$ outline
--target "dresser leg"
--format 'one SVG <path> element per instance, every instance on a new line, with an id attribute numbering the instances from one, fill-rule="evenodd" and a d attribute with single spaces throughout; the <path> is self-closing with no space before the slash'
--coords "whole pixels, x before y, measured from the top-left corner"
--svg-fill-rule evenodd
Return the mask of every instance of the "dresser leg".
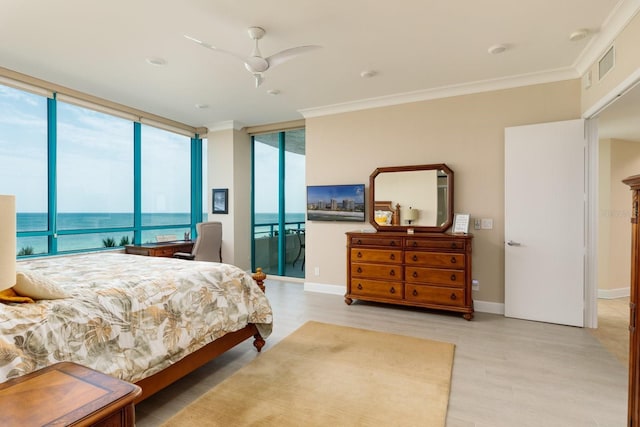
<path id="1" fill-rule="evenodd" d="M 351 298 L 347 297 L 345 297 L 345 302 L 347 305 L 351 305 L 353 301 Z"/>
<path id="2" fill-rule="evenodd" d="M 464 315 L 463 313 L 463 318 L 468 321 L 472 320 L 474 316 L 473 313 L 465 313 Z"/>

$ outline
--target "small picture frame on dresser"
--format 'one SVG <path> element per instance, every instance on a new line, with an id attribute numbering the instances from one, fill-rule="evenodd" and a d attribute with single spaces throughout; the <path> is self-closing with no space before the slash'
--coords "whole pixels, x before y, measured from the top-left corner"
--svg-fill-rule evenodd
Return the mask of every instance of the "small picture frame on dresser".
<path id="1" fill-rule="evenodd" d="M 455 213 L 454 216 L 453 228 L 452 231 L 454 234 L 457 233 L 467 234 L 469 226 L 470 214 Z"/>

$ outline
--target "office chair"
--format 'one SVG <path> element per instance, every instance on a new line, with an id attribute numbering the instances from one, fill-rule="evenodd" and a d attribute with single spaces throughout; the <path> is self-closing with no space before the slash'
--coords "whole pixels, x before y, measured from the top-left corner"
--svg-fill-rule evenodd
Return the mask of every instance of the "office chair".
<path id="1" fill-rule="evenodd" d="M 196 224 L 197 237 L 191 253 L 181 252 L 176 252 L 173 256 L 176 258 L 199 261 L 222 262 L 221 252 L 222 234 L 222 222 L 203 222 Z"/>

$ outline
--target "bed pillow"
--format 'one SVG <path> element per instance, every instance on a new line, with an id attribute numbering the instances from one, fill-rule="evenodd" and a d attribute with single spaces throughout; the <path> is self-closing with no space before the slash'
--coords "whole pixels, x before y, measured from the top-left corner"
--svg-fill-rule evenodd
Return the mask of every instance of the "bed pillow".
<path id="1" fill-rule="evenodd" d="M 38 300 L 47 299 L 58 299 L 70 297 L 69 295 L 54 282 L 39 273 L 32 271 L 18 271 L 16 274 L 16 283 L 13 288 L 17 294 Z"/>

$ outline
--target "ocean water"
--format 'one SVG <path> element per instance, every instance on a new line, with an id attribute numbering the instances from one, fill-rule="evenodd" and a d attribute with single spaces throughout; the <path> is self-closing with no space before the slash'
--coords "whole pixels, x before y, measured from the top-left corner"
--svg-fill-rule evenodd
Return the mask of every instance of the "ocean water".
<path id="1" fill-rule="evenodd" d="M 58 231 L 82 230 L 82 233 L 64 234 L 59 234 L 57 240 L 58 252 L 98 249 L 104 247 L 104 239 L 113 239 L 118 244 L 125 239 L 133 240 L 133 231 L 86 232 L 91 230 L 133 227 L 133 213 L 59 213 L 56 219 Z M 168 226 L 182 224 L 175 227 L 143 231 L 141 240 L 145 243 L 155 241 L 157 235 L 175 235 L 177 239 L 182 239 L 185 233 L 190 231 L 190 213 L 142 213 L 142 222 L 143 226 Z M 43 231 L 47 229 L 47 213 L 17 213 L 17 232 L 24 232 Z M 31 236 L 29 237 L 19 237 L 17 243 L 17 251 L 29 248 L 36 254 L 48 253 L 48 240 L 46 236 Z M 256 237 L 273 233 L 274 227 L 278 220 L 278 215 L 273 213 L 256 213 L 255 218 L 256 225 L 255 230 Z M 305 213 L 286 214 L 287 228 L 298 228 L 299 224 L 305 222 Z"/>

